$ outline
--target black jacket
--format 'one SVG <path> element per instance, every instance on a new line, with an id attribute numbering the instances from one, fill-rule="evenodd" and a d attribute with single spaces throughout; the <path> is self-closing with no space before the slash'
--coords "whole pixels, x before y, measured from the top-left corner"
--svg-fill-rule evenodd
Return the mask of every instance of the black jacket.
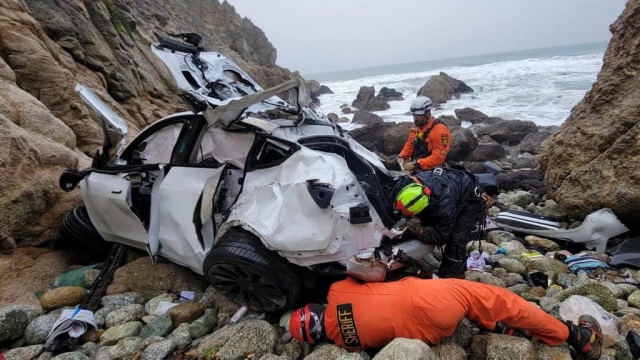
<path id="1" fill-rule="evenodd" d="M 453 169 L 445 169 L 440 176 L 432 171 L 419 172 L 414 176 L 431 190 L 431 194 L 428 207 L 417 215 L 425 229 L 428 243 L 441 246 L 449 243 L 458 215 L 466 208 L 479 206 L 482 191 L 474 175 L 465 171 Z M 394 186 L 389 203 L 393 206 L 398 193 L 407 185 L 414 182 L 409 176 L 402 176 Z"/>

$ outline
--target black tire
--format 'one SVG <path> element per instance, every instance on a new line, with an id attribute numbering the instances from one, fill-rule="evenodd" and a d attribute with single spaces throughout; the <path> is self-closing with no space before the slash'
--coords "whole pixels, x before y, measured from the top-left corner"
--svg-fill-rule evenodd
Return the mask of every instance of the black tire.
<path id="1" fill-rule="evenodd" d="M 75 208 L 67 214 L 61 225 L 61 237 L 60 242 L 62 248 L 71 252 L 83 264 L 87 264 L 104 261 L 108 255 L 112 245 L 104 240 L 93 225 L 87 211 L 85 206 L 82 205 Z"/>
<path id="2" fill-rule="evenodd" d="M 234 228 L 223 234 L 207 255 L 204 262 L 203 269 L 206 278 L 209 283 L 226 294 L 231 299 L 239 304 L 249 302 L 252 310 L 271 312 L 290 309 L 297 304 L 300 298 L 301 282 L 294 266 L 273 251 L 268 250 L 256 236 L 242 229 Z"/>

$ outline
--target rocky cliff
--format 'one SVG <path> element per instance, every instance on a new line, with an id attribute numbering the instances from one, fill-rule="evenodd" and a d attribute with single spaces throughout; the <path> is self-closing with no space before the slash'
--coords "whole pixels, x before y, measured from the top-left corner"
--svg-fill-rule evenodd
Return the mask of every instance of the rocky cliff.
<path id="1" fill-rule="evenodd" d="M 98 124 L 72 89 L 77 81 L 87 84 L 127 120 L 131 137 L 157 119 L 184 108 L 175 94 L 176 88 L 168 70 L 151 52 L 150 45 L 157 40 L 154 34 L 196 32 L 202 35 L 206 49 L 220 52 L 234 60 L 265 88 L 280 83 L 290 78 L 290 72 L 275 65 L 276 51 L 263 32 L 248 19 L 240 17 L 231 5 L 213 0 L 166 0 L 159 7 L 156 1 L 144 0 L 0 0 L 0 120 L 3 129 L 0 137 L 0 252 L 10 251 L 17 246 L 37 245 L 57 237 L 57 228 L 64 214 L 81 200 L 78 193 L 64 194 L 57 186 L 58 177 L 63 169 L 72 166 L 85 166 L 102 141 Z"/>
<path id="2" fill-rule="evenodd" d="M 609 207 L 629 226 L 637 228 L 640 217 L 640 0 L 629 0 L 624 11 L 610 28 L 613 35 L 605 54 L 603 66 L 593 87 L 573 110 L 558 132 L 544 142 L 539 157 L 540 169 L 543 173 L 548 192 L 567 210 L 574 216 L 579 218 L 602 207 Z"/>

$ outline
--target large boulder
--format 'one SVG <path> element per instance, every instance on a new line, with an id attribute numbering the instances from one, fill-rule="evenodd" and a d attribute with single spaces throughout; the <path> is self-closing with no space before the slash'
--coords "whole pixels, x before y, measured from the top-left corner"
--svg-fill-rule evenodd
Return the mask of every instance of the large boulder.
<path id="1" fill-rule="evenodd" d="M 494 160 L 499 160 L 505 157 L 506 155 L 504 147 L 498 143 L 494 142 L 490 143 L 483 143 L 481 142 L 474 148 L 472 152 L 465 157 L 465 161 L 474 162 L 482 162 Z"/>
<path id="2" fill-rule="evenodd" d="M 507 145 L 518 145 L 527 135 L 538 132 L 538 127 L 533 121 L 511 120 L 504 120 L 479 129 L 477 133 L 479 136 L 488 135 L 497 142 Z"/>
<path id="3" fill-rule="evenodd" d="M 414 123 L 406 122 L 402 122 L 393 127 L 389 127 L 384 133 L 384 144 L 385 142 L 384 154 L 391 155 L 398 154 L 402 149 L 406 143 L 408 138 L 410 130 Z"/>
<path id="4" fill-rule="evenodd" d="M 529 153 L 524 153 L 515 158 L 512 158 L 511 161 L 513 164 L 514 169 L 536 169 L 538 164 L 537 159 L 535 156 Z"/>
<path id="5" fill-rule="evenodd" d="M 384 122 L 381 117 L 373 113 L 363 110 L 359 110 L 354 112 L 354 117 L 353 115 L 352 123 L 357 124 L 369 125 L 378 124 Z"/>
<path id="6" fill-rule="evenodd" d="M 451 134 L 452 138 L 451 145 L 447 158 L 448 161 L 461 161 L 465 159 L 465 157 L 475 150 L 478 145 L 478 140 L 471 131 L 465 128 L 460 127 L 456 127 L 451 130 Z"/>
<path id="7" fill-rule="evenodd" d="M 487 335 L 477 335 L 473 337 L 471 348 L 471 360 L 489 359 L 496 360 L 524 359 L 531 360 L 538 359 L 533 343 L 525 338 L 505 335 L 491 334 Z"/>
<path id="8" fill-rule="evenodd" d="M 356 98 L 352 103 L 352 106 L 360 110 L 369 111 L 377 111 L 386 110 L 390 108 L 390 106 L 385 98 L 381 94 L 375 95 L 375 88 L 372 86 L 368 87 L 362 86 L 359 91 Z"/>
<path id="9" fill-rule="evenodd" d="M 139 294 L 145 299 L 150 299 L 163 293 L 170 291 L 178 294 L 182 291 L 194 291 L 196 300 L 203 294 L 207 284 L 203 277 L 184 267 L 172 263 L 164 262 L 158 262 L 153 265 L 148 257 L 142 257 L 119 268 L 115 273 L 113 277 L 113 283 L 116 283 L 128 285 L 133 291 Z"/>
<path id="10" fill-rule="evenodd" d="M 574 218 L 581 218 L 598 209 L 609 208 L 629 227 L 640 230 L 640 152 L 640 78 L 640 61 L 633 50 L 640 39 L 640 0 L 629 0 L 622 14 L 611 26 L 612 38 L 605 53 L 602 68 L 595 83 L 580 103 L 573 108 L 570 115 L 558 131 L 544 142 L 539 156 L 540 168 L 544 176 L 548 193 Z"/>
<path id="11" fill-rule="evenodd" d="M 463 82 L 453 78 L 441 71 L 440 75 L 432 76 L 418 92 L 419 95 L 424 95 L 430 98 L 434 104 L 442 104 L 453 98 L 460 98 L 460 94 L 470 93 L 474 90 L 468 86 Z"/>
<path id="12" fill-rule="evenodd" d="M 403 95 L 402 93 L 391 88 L 384 87 L 380 90 L 379 94 L 381 97 L 387 101 L 397 101 L 404 100 Z"/>
<path id="13" fill-rule="evenodd" d="M 315 91 L 316 96 L 320 96 L 326 94 L 334 94 L 334 93 L 328 86 L 324 85 L 320 85 L 320 86 L 316 92 Z"/>
<path id="14" fill-rule="evenodd" d="M 372 360 L 392 360 L 396 359 L 411 360 L 436 360 L 437 356 L 429 346 L 423 342 L 416 339 L 396 338 L 382 349 Z"/>
<path id="15" fill-rule="evenodd" d="M 487 115 L 480 111 L 467 107 L 466 108 L 456 109 L 455 110 L 456 117 L 461 120 L 469 122 L 473 124 L 480 123 L 489 118 Z"/>
<path id="16" fill-rule="evenodd" d="M 502 173 L 497 175 L 496 179 L 498 183 L 498 187 L 503 191 L 515 189 L 519 189 L 522 187 L 522 183 L 531 180 L 542 181 L 542 175 L 536 170 L 520 170 L 509 173 Z"/>
<path id="17" fill-rule="evenodd" d="M 396 127 L 396 124 L 384 122 L 382 123 L 375 124 L 352 130 L 349 132 L 352 137 L 362 145 L 368 149 L 373 151 L 377 151 L 381 153 L 387 153 L 386 146 L 385 135 L 386 131 Z M 404 136 L 408 138 L 408 129 Z"/>
<path id="18" fill-rule="evenodd" d="M 525 136 L 519 144 L 521 153 L 529 153 L 535 155 L 539 153 L 542 142 L 552 135 L 552 133 L 547 131 L 539 131 L 541 132 L 532 133 Z"/>
<path id="19" fill-rule="evenodd" d="M 454 129 L 456 127 L 460 127 L 462 123 L 461 124 L 461 120 L 451 115 L 442 115 L 437 118 L 437 120 L 438 120 L 445 124 L 449 129 L 450 130 Z"/>

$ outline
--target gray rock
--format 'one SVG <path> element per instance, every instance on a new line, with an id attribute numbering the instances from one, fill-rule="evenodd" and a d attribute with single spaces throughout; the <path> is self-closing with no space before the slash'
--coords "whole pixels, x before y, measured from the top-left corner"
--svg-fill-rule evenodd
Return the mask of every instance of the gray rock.
<path id="1" fill-rule="evenodd" d="M 491 143 L 487 143 L 479 142 L 472 152 L 465 157 L 465 161 L 476 162 L 482 162 L 486 161 L 499 160 L 505 158 L 506 154 L 505 150 L 503 146 L 495 142 Z"/>
<path id="2" fill-rule="evenodd" d="M 619 287 L 614 284 L 607 281 L 601 281 L 602 285 L 606 286 L 614 295 L 617 299 L 623 299 L 624 297 L 624 293 L 623 289 Z"/>
<path id="3" fill-rule="evenodd" d="M 112 327 L 106 330 L 100 337 L 101 341 L 101 345 L 114 345 L 120 340 L 129 337 L 137 337 L 140 333 L 143 327 L 140 322 L 132 322 Z"/>
<path id="4" fill-rule="evenodd" d="M 536 169 L 538 164 L 537 159 L 535 156 L 528 153 L 524 153 L 514 159 L 511 159 L 512 164 L 513 162 L 514 169 Z"/>
<path id="5" fill-rule="evenodd" d="M 189 325 L 189 331 L 192 338 L 199 338 L 207 334 L 214 328 L 217 323 L 217 311 L 214 309 L 205 309 L 205 314 L 199 318 Z"/>
<path id="6" fill-rule="evenodd" d="M 478 329 L 473 323 L 466 318 L 463 318 L 457 325 L 455 332 L 450 336 L 444 340 L 444 343 L 450 343 L 455 344 L 464 348 L 468 347 L 471 343 L 473 336 L 477 333 Z"/>
<path id="7" fill-rule="evenodd" d="M 148 324 L 154 320 L 155 319 L 159 317 L 160 316 L 154 315 L 145 315 L 147 316 L 143 316 L 142 319 L 141 319 L 144 324 Z"/>
<path id="8" fill-rule="evenodd" d="M 506 120 L 489 125 L 478 130 L 478 136 L 489 135 L 493 140 L 506 145 L 516 145 L 525 138 L 529 134 L 538 132 L 538 128 L 533 121 L 510 120 Z"/>
<path id="9" fill-rule="evenodd" d="M 506 286 L 505 282 L 502 280 L 493 276 L 490 274 L 482 272 L 469 270 L 465 274 L 465 279 L 472 281 L 479 282 L 485 284 L 492 285 L 505 288 Z"/>
<path id="10" fill-rule="evenodd" d="M 278 339 L 278 334 L 274 327 L 267 322 L 262 320 L 249 320 L 223 328 L 204 338 L 197 351 L 201 354 L 216 348 L 221 349 L 217 353 L 221 360 L 229 359 L 233 359 L 244 356 L 244 354 L 253 353 L 258 357 L 272 352 Z"/>
<path id="11" fill-rule="evenodd" d="M 90 358 L 94 358 L 97 353 L 99 349 L 99 347 L 96 343 L 92 342 L 87 342 L 82 345 L 78 351 L 81 352 Z"/>
<path id="12" fill-rule="evenodd" d="M 540 300 L 540 307 L 545 311 L 549 313 L 552 311 L 553 307 L 560 303 L 558 300 L 552 297 L 545 297 Z"/>
<path id="13" fill-rule="evenodd" d="M 460 127 L 461 127 L 462 123 L 459 119 L 454 116 L 450 115 L 441 115 L 436 119 L 438 120 L 446 125 L 450 130 L 451 131 L 455 130 L 455 128 Z M 475 136 L 471 131 L 471 135 L 475 137 Z"/>
<path id="14" fill-rule="evenodd" d="M 33 345 L 31 346 L 23 347 L 19 348 L 15 348 L 7 351 L 3 354 L 6 360 L 30 360 L 38 358 L 39 355 L 43 353 L 44 349 L 44 345 Z"/>
<path id="15" fill-rule="evenodd" d="M 499 261 L 500 266 L 510 273 L 516 273 L 522 275 L 523 275 L 527 274 L 527 270 L 524 264 L 523 264 L 519 261 L 515 259 L 507 258 L 506 258 Z"/>
<path id="16" fill-rule="evenodd" d="M 515 240 L 515 236 L 513 233 L 505 231 L 499 230 L 493 230 L 495 231 L 490 231 L 487 235 L 487 240 L 492 243 L 499 246 L 504 242 Z"/>
<path id="17" fill-rule="evenodd" d="M 519 295 L 523 294 L 528 292 L 530 288 L 529 285 L 525 284 L 519 284 L 510 287 L 507 289 Z"/>
<path id="18" fill-rule="evenodd" d="M 631 284 L 616 284 L 616 286 L 620 288 L 623 291 L 624 297 L 623 299 L 627 300 L 629 296 L 636 291 L 638 291 L 638 289 L 635 285 Z"/>
<path id="19" fill-rule="evenodd" d="M 171 333 L 173 329 L 173 324 L 171 318 L 169 314 L 165 314 L 160 316 L 159 316 L 154 319 L 142 329 L 140 333 L 140 337 L 144 339 L 154 336 L 159 336 L 163 337 Z"/>
<path id="20" fill-rule="evenodd" d="M 559 279 L 562 274 L 566 274 L 570 273 L 568 266 L 564 263 L 555 259 L 548 257 L 544 256 L 542 257 L 530 259 L 530 267 L 532 270 L 536 270 L 544 272 L 552 271 L 558 274 Z"/>
<path id="21" fill-rule="evenodd" d="M 516 191 L 516 192 L 500 194 L 498 197 L 499 201 L 504 204 L 510 204 L 522 207 L 523 208 L 527 207 L 530 203 L 534 202 L 535 198 L 534 196 L 528 192 L 524 191 Z"/>
<path id="22" fill-rule="evenodd" d="M 38 317 L 29 323 L 24 333 L 24 339 L 26 344 L 29 345 L 44 344 L 46 340 L 48 334 L 59 317 L 59 315 L 53 314 L 47 314 Z"/>
<path id="23" fill-rule="evenodd" d="M 332 344 L 325 343 L 323 344 L 318 344 L 313 350 L 305 359 L 316 360 L 333 359 L 337 359 L 339 356 L 348 354 L 346 353 L 348 352 L 344 349 L 336 346 Z"/>
<path id="24" fill-rule="evenodd" d="M 98 351 L 98 352 L 95 357 L 95 360 L 112 360 L 111 356 L 110 355 L 110 351 L 114 346 L 101 346 Z"/>
<path id="25" fill-rule="evenodd" d="M 162 360 L 167 358 L 176 348 L 176 344 L 169 340 L 165 340 L 163 341 L 157 342 L 150 345 L 142 352 L 141 360 Z"/>
<path id="26" fill-rule="evenodd" d="M 511 287 L 522 283 L 524 280 L 522 276 L 522 275 L 514 273 L 509 273 L 502 278 L 502 279 L 507 287 Z"/>
<path id="27" fill-rule="evenodd" d="M 525 252 L 526 252 L 526 248 L 523 244 L 518 241 L 514 240 L 515 241 L 508 241 L 504 242 L 499 246 L 505 249 L 507 253 L 507 255 L 512 254 L 520 255 L 521 254 Z"/>
<path id="28" fill-rule="evenodd" d="M 217 293 L 216 289 L 212 286 L 208 286 L 207 288 L 200 299 L 199 302 L 203 304 L 205 308 L 215 307 L 215 298 Z"/>
<path id="29" fill-rule="evenodd" d="M 556 201 L 550 200 L 545 201 L 545 206 L 540 209 L 537 214 L 545 216 L 550 217 L 558 221 L 565 221 L 568 219 L 568 215 L 566 211 L 560 207 L 561 206 L 554 202 Z"/>
<path id="30" fill-rule="evenodd" d="M 636 290 L 636 291 L 632 293 L 628 296 L 627 301 L 631 307 L 632 306 L 638 308 L 640 308 L 640 290 Z"/>
<path id="31" fill-rule="evenodd" d="M 628 305 L 627 301 L 621 299 L 617 299 L 617 311 L 621 310 L 627 307 Z"/>
<path id="32" fill-rule="evenodd" d="M 558 274 L 558 285 L 560 285 L 564 287 L 567 287 L 574 286 L 577 279 L 576 275 L 572 273 L 568 273 L 570 274 Z"/>
<path id="33" fill-rule="evenodd" d="M 356 108 L 360 110 L 369 111 L 379 111 L 389 109 L 390 107 L 385 98 L 382 94 L 375 95 L 375 88 L 372 86 L 368 87 L 362 86 L 357 94 L 357 98 L 353 101 L 351 105 Z"/>
<path id="34" fill-rule="evenodd" d="M 189 323 L 183 323 L 178 326 L 166 339 L 170 340 L 179 347 L 185 347 L 191 344 L 192 340 L 189 329 Z"/>
<path id="35" fill-rule="evenodd" d="M 448 161 L 461 161 L 465 159 L 478 145 L 478 140 L 469 129 L 464 128 L 460 127 L 456 127 L 451 130 L 451 145 L 447 158 Z"/>
<path id="36" fill-rule="evenodd" d="M 133 321 L 137 321 L 141 319 L 145 314 L 143 305 L 139 304 L 130 304 L 123 307 L 117 310 L 111 312 L 106 316 L 105 320 L 105 324 L 107 328 L 118 325 Z"/>
<path id="37" fill-rule="evenodd" d="M 95 312 L 94 315 L 94 319 L 98 328 L 103 328 L 105 325 L 107 315 L 111 312 L 114 311 L 120 307 L 104 307 Z"/>
<path id="38" fill-rule="evenodd" d="M 540 150 L 541 143 L 545 140 L 553 133 L 548 131 L 543 131 L 540 128 L 540 132 L 534 133 L 529 134 L 524 137 L 520 143 L 520 151 L 523 152 L 530 153 L 534 155 L 538 154 Z"/>
<path id="39" fill-rule="evenodd" d="M 335 359 L 337 360 L 371 360 L 371 358 L 366 352 L 360 351 L 362 352 L 354 352 L 346 354 L 340 355 Z"/>
<path id="40" fill-rule="evenodd" d="M 550 297 L 562 291 L 563 290 L 556 287 L 549 287 L 547 290 L 547 297 Z"/>
<path id="41" fill-rule="evenodd" d="M 354 117 L 353 115 L 352 123 L 356 124 L 360 124 L 369 125 L 383 123 L 383 119 L 379 116 L 373 113 L 371 113 L 367 111 L 360 110 L 354 112 Z"/>
<path id="42" fill-rule="evenodd" d="M 482 244 L 481 244 L 483 252 L 488 252 L 486 253 L 492 254 L 496 252 L 499 248 L 498 246 L 491 243 L 486 242 L 482 242 Z M 470 252 L 469 253 L 474 250 L 479 250 L 479 243 L 476 241 L 472 241 L 468 243 L 467 244 L 467 252 Z"/>
<path id="43" fill-rule="evenodd" d="M 463 121 L 470 122 L 471 124 L 480 123 L 484 120 L 488 119 L 488 116 L 482 112 L 468 107 L 465 108 L 455 109 L 454 112 L 457 118 Z"/>
<path id="44" fill-rule="evenodd" d="M 96 269 L 89 269 L 84 272 L 83 279 L 83 287 L 87 288 L 91 288 L 92 285 L 95 280 L 99 275 L 101 271 L 102 270 Z"/>
<path id="45" fill-rule="evenodd" d="M 112 359 L 125 359 L 132 358 L 137 352 L 142 342 L 142 338 L 135 336 L 137 337 L 127 337 L 122 339 L 118 341 L 117 345 L 110 348 L 109 353 Z"/>
<path id="46" fill-rule="evenodd" d="M 44 352 L 36 359 L 39 360 L 52 360 L 54 358 L 54 354 L 50 352 Z"/>
<path id="47" fill-rule="evenodd" d="M 500 268 L 497 268 L 493 269 L 492 274 L 495 277 L 504 280 L 504 279 L 507 274 L 507 270 L 499 267 Z"/>
<path id="48" fill-rule="evenodd" d="M 484 359 L 502 360 L 525 359 L 535 360 L 535 350 L 533 344 L 528 340 L 524 338 L 504 335 L 492 334 L 487 335 L 478 335 L 474 336 L 471 347 L 471 359 L 477 360 Z"/>
<path id="49" fill-rule="evenodd" d="M 433 350 L 428 345 L 421 341 L 416 339 L 396 338 L 382 349 L 372 360 L 394 360 L 398 359 L 407 360 L 436 360 L 437 358 Z"/>
<path id="50" fill-rule="evenodd" d="M 606 310 L 613 313 L 617 307 L 617 300 L 615 296 L 608 288 L 597 281 L 591 280 L 589 283 L 569 288 L 561 291 L 552 297 L 561 302 L 563 301 L 572 295 L 593 296 L 597 296 L 600 300 L 600 305 Z"/>
<path id="51" fill-rule="evenodd" d="M 536 340 L 535 345 L 536 351 L 538 355 L 538 359 L 545 360 L 572 360 L 571 354 L 571 350 L 566 343 L 558 346 L 549 346 Z"/>
<path id="52" fill-rule="evenodd" d="M 101 300 L 101 305 L 105 307 L 118 308 L 133 304 L 143 304 L 144 302 L 142 298 L 139 294 L 132 292 L 127 293 L 119 294 L 104 296 Z"/>
<path id="53" fill-rule="evenodd" d="M 418 92 L 420 95 L 424 95 L 429 97 L 435 105 L 444 103 L 453 98 L 460 98 L 461 94 L 473 92 L 473 89 L 463 82 L 454 78 L 443 72 L 440 72 L 439 75 L 432 76 L 421 88 Z"/>
<path id="54" fill-rule="evenodd" d="M 144 306 L 145 313 L 152 316 L 155 312 L 159 303 L 162 301 L 170 302 L 172 303 L 178 299 L 178 296 L 172 293 L 166 293 L 155 297 L 148 301 Z M 199 302 L 207 301 L 210 295 L 205 293 Z M 208 297 L 205 300 L 205 294 Z"/>
<path id="55" fill-rule="evenodd" d="M 291 358 L 284 355 L 280 355 L 280 356 L 273 354 L 267 354 L 262 357 L 258 360 L 291 360 Z"/>
<path id="56" fill-rule="evenodd" d="M 14 305 L 0 308 L 0 343 L 5 341 L 17 339 L 23 336 L 26 329 L 31 321 L 42 314 L 42 308 L 38 306 L 28 305 Z"/>
<path id="57" fill-rule="evenodd" d="M 635 359 L 631 352 L 629 344 L 626 339 L 626 335 L 619 335 L 617 341 L 615 345 L 616 355 L 616 360 L 633 360 Z"/>
<path id="58" fill-rule="evenodd" d="M 144 349 L 150 345 L 161 341 L 165 341 L 166 340 L 164 337 L 158 336 L 153 336 L 143 339 L 143 340 L 140 346 L 141 349 Z"/>
<path id="59" fill-rule="evenodd" d="M 493 206 L 489 209 L 488 213 L 489 217 L 495 217 L 501 212 L 500 208 Z"/>
<path id="60" fill-rule="evenodd" d="M 444 343 L 433 347 L 433 350 L 436 355 L 438 360 L 452 360 L 467 359 L 467 354 L 464 348 L 456 344 L 448 343 Z"/>
<path id="61" fill-rule="evenodd" d="M 67 352 L 69 353 L 64 353 L 54 357 L 53 360 L 91 360 L 86 355 L 80 352 Z"/>
<path id="62" fill-rule="evenodd" d="M 294 340 L 293 340 L 289 342 L 288 342 L 283 345 L 281 354 L 284 356 L 287 356 L 287 358 L 297 359 L 303 357 L 303 349 L 301 345 L 298 341 Z M 277 350 L 276 353 L 280 353 Z"/>
<path id="63" fill-rule="evenodd" d="M 329 113 L 327 116 L 327 118 L 329 121 L 333 123 L 337 123 L 339 120 L 339 116 L 335 113 Z"/>

